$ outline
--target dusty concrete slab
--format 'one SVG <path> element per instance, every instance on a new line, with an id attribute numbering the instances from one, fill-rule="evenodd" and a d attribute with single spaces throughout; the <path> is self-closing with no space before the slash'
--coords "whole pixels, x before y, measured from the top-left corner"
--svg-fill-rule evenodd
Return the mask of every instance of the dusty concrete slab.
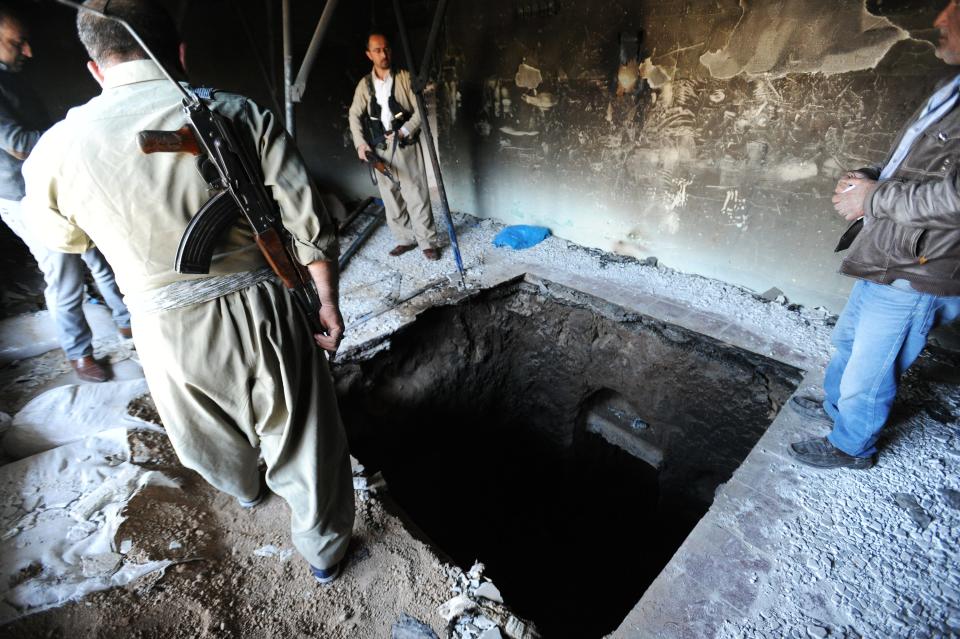
<path id="1" fill-rule="evenodd" d="M 520 251 L 492 247 L 491 240 L 503 225 L 457 213 L 455 221 L 466 272 L 467 290 L 461 290 L 449 247 L 444 247 L 441 262 L 427 262 L 416 250 L 397 258 L 386 255 L 395 243 L 387 227 L 379 228 L 342 274 L 341 303 L 348 330 L 342 352 L 380 342 L 426 307 L 449 302 L 473 290 L 489 288 L 518 277 L 534 276 L 546 281 L 554 281 L 703 333 L 735 345 L 807 369 L 826 361 L 829 353 L 829 332 L 834 317 L 824 309 L 811 309 L 764 300 L 756 293 L 746 288 L 679 272 L 661 265 L 649 265 L 635 259 L 607 254 L 552 237 L 532 248 Z M 361 218 L 342 241 L 345 246 L 365 223 Z M 427 287 L 411 299 L 404 298 Z"/>
<path id="2" fill-rule="evenodd" d="M 904 389 L 877 466 L 869 471 L 818 471 L 798 465 L 786 453 L 786 445 L 798 439 L 825 434 L 828 424 L 805 420 L 787 408 L 780 414 L 733 477 L 719 490 L 713 506 L 612 637 L 687 636 L 676 630 L 676 620 L 699 619 L 691 636 L 732 638 L 829 636 L 834 637 L 954 636 L 960 629 L 960 554 L 957 549 L 960 514 L 944 496 L 956 489 L 960 458 L 955 417 L 947 425 L 930 418 L 921 408 L 929 402 L 953 407 L 960 399 L 959 388 L 911 375 Z M 801 388 L 818 386 L 822 373 L 818 370 L 807 375 Z M 730 607 L 722 611 L 710 611 L 705 601 L 721 601 Z"/>

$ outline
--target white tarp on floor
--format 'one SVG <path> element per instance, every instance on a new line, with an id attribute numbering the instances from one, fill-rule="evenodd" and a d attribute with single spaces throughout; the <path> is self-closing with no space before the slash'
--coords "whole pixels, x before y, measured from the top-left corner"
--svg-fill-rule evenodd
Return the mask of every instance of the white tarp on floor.
<path id="1" fill-rule="evenodd" d="M 176 486 L 171 480 L 156 471 L 148 471 L 129 462 L 128 429 L 146 424 L 125 414 L 126 403 L 140 387 L 128 381 L 95 385 L 54 389 L 32 401 L 22 420 L 19 412 L 4 442 L 19 429 L 18 440 L 46 450 L 0 467 L 0 625 L 20 616 L 62 604 L 97 590 L 124 585 L 147 573 L 167 567 L 170 561 L 156 561 L 139 564 L 128 561 L 114 539 L 124 506 L 141 486 L 152 485 Z M 94 414 L 87 409 L 101 400 L 99 418 L 85 419 Z M 27 437 L 28 424 L 33 424 L 37 429 Z M 57 445 L 61 439 L 77 439 L 71 443 Z M 35 419 L 46 413 L 50 420 Z"/>
<path id="2" fill-rule="evenodd" d="M 142 378 L 128 381 L 118 381 L 96 384 L 66 385 L 49 390 L 31 400 L 14 417 L 2 440 L 2 446 L 7 457 L 19 459 L 79 440 L 107 429 L 123 427 L 135 429 L 158 429 L 153 425 L 127 414 L 127 407 L 131 400 L 148 392 L 146 381 Z"/>

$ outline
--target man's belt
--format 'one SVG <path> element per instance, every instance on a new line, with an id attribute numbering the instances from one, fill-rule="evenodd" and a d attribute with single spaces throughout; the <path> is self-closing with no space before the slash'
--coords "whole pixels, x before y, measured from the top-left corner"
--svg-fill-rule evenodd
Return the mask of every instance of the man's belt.
<path id="1" fill-rule="evenodd" d="M 254 271 L 247 271 L 218 276 L 179 281 L 160 288 L 124 296 L 124 303 L 133 314 L 148 313 L 152 314 L 177 309 L 196 304 L 203 303 L 275 278 L 272 268 L 265 267 Z"/>

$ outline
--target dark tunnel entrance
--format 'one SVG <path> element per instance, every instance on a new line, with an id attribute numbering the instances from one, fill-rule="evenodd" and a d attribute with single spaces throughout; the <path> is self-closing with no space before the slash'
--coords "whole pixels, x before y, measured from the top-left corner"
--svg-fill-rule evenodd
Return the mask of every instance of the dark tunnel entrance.
<path id="1" fill-rule="evenodd" d="M 383 471 L 392 496 L 418 528 L 463 568 L 480 559 L 514 612 L 535 622 L 545 637 L 600 637 L 615 629 L 709 507 L 716 487 L 730 477 L 800 381 L 799 370 L 553 284 L 513 283 L 482 293 L 459 305 L 432 309 L 392 337 L 390 349 L 365 361 L 339 364 L 335 372 L 352 452 L 370 469 Z"/>

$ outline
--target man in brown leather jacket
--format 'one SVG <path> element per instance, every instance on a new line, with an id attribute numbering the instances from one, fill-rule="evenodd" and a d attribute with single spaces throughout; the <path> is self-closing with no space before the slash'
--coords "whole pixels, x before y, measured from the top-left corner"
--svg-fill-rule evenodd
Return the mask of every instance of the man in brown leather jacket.
<path id="1" fill-rule="evenodd" d="M 960 147 L 960 74 L 942 84 L 906 124 L 883 165 L 847 173 L 839 180 L 833 202 L 838 213 L 857 227 L 862 226 L 839 270 L 858 279 L 834 331 L 833 341 L 836 351 L 825 372 L 823 412 L 808 406 L 806 410 L 834 423 L 829 436 L 791 444 L 789 451 L 798 461 L 814 467 L 867 469 L 873 465 L 877 438 L 889 415 L 900 377 L 921 353 L 931 329 L 960 317 Z M 951 0 L 933 23 L 940 35 L 935 54 L 949 65 L 960 65 L 960 0 Z"/>

